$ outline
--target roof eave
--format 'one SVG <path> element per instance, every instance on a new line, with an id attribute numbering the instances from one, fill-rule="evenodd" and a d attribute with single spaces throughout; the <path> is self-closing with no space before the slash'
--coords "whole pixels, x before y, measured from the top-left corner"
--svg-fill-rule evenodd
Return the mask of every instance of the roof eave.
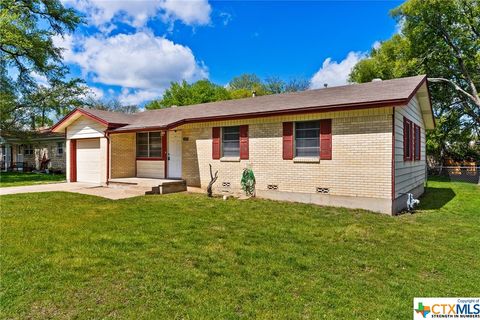
<path id="1" fill-rule="evenodd" d="M 105 126 L 108 128 L 116 128 L 127 125 L 126 123 L 117 123 L 109 122 L 106 120 L 92 114 L 88 112 L 83 109 L 76 108 L 60 120 L 53 126 L 50 131 L 59 133 L 64 132 L 66 127 L 70 124 L 70 120 L 77 115 L 84 116 Z M 74 121 L 79 118 L 77 117 L 73 122 Z"/>

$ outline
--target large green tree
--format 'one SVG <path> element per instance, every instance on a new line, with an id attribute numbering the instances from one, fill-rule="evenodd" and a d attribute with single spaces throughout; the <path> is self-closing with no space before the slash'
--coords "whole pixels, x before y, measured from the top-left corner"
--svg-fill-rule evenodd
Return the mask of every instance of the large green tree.
<path id="1" fill-rule="evenodd" d="M 361 60 L 353 69 L 350 75 L 350 82 L 368 82 L 375 78 L 388 79 L 426 73 L 429 79 L 433 105 L 438 125 L 435 131 L 428 133 L 427 151 L 441 162 L 446 155 L 455 158 L 470 154 L 471 149 L 468 145 L 469 140 L 478 140 L 480 124 L 480 99 L 477 91 L 480 86 L 480 2 L 476 0 L 409 0 L 392 11 L 392 15 L 396 18 L 401 26 L 400 34 L 395 35 L 372 51 L 367 59 Z"/>
<path id="2" fill-rule="evenodd" d="M 236 99 L 252 97 L 254 92 L 256 96 L 260 96 L 273 93 L 277 93 L 269 91 L 264 82 L 255 74 L 250 74 L 246 73 L 235 77 L 229 82 L 228 87 L 232 99 Z M 279 79 L 272 77 L 271 80 L 276 81 Z"/>
<path id="3" fill-rule="evenodd" d="M 214 84 L 207 80 L 200 80 L 192 84 L 187 83 L 186 81 L 178 82 L 173 82 L 170 87 L 166 90 L 161 99 L 152 101 L 146 105 L 146 109 L 156 109 L 165 108 L 173 106 L 181 106 L 204 103 L 222 100 L 227 100 L 231 99 L 229 92 L 224 87 Z"/>
<path id="4" fill-rule="evenodd" d="M 461 112 L 480 127 L 480 99 L 478 89 L 480 85 L 480 1 L 476 0 L 410 0 L 394 10 L 393 14 L 399 21 L 403 21 L 402 32 L 411 44 L 411 55 L 416 58 L 430 78 L 430 81 L 442 86 L 449 86 L 453 88 L 457 99 L 464 101 Z"/>
<path id="5" fill-rule="evenodd" d="M 68 71 L 62 63 L 61 49 L 55 46 L 52 40 L 54 36 L 62 36 L 66 33 L 72 32 L 82 20 L 73 9 L 65 8 L 59 0 L 1 0 L 0 5 L 0 78 L 1 86 L 0 91 L 1 101 L 0 105 L 1 109 L 0 127 L 1 131 L 11 131 L 15 129 L 25 129 L 27 124 L 46 123 L 47 116 L 57 112 L 61 113 L 63 108 L 76 103 L 81 95 L 85 93 L 86 89 L 78 79 L 66 80 Z"/>

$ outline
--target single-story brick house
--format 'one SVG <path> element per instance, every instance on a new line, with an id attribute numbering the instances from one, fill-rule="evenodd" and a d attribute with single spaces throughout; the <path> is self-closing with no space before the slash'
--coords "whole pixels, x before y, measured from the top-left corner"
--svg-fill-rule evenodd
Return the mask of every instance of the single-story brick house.
<path id="1" fill-rule="evenodd" d="M 67 143 L 67 180 L 72 181 L 84 181 L 108 185 L 109 179 L 129 177 L 176 178 L 185 180 L 188 186 L 206 188 L 210 180 L 209 163 L 220 173 L 214 191 L 219 193 L 228 190 L 233 193 L 241 192 L 241 175 L 245 167 L 251 168 L 256 176 L 256 193 L 258 197 L 373 210 L 394 215 L 406 206 L 406 193 L 411 192 L 417 197 L 423 193 L 425 178 L 425 129 L 434 129 L 434 119 L 425 75 L 413 77 L 298 92 L 224 101 L 126 114 L 86 109 L 75 109 L 52 128 L 54 132 L 66 133 Z"/>
<path id="2" fill-rule="evenodd" d="M 56 172 L 65 172 L 66 165 L 65 146 L 65 135 L 61 133 L 56 133 L 52 132 L 47 128 L 18 135 L 4 135 L 0 136 L 0 170 L 5 171 L 22 171 L 41 170 L 41 164 L 43 159 L 48 160 L 47 168 Z"/>

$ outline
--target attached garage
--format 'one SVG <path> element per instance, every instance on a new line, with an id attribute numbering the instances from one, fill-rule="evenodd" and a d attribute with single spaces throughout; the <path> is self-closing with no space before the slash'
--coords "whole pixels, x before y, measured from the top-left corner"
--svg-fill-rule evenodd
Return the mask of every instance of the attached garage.
<path id="1" fill-rule="evenodd" d="M 76 161 L 77 181 L 79 182 L 102 183 L 101 174 L 102 159 L 101 152 L 100 139 L 96 139 L 81 139 L 77 140 L 76 147 L 76 154 L 77 158 Z"/>
<path id="2" fill-rule="evenodd" d="M 79 115 L 76 119 L 71 122 L 66 131 L 67 145 L 67 180 L 71 182 L 82 182 L 98 184 L 105 184 L 107 180 L 107 175 L 108 143 L 104 132 L 108 127 L 85 116 Z"/>

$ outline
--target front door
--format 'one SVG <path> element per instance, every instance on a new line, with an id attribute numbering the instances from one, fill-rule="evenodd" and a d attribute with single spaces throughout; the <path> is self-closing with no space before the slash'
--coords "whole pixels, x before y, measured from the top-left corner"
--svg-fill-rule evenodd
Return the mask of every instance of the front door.
<path id="1" fill-rule="evenodd" d="M 168 164 L 167 168 L 168 174 L 168 178 L 181 178 L 182 174 L 182 132 L 178 130 L 174 131 L 168 131 Z"/>

